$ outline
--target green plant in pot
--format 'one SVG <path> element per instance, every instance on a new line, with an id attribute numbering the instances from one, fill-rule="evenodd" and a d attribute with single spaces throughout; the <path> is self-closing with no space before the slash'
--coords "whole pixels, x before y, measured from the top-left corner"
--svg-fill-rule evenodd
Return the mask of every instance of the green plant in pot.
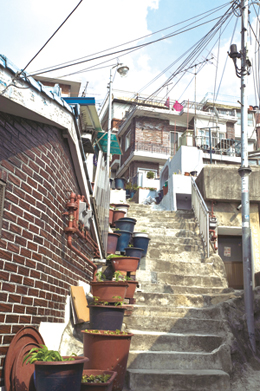
<path id="1" fill-rule="evenodd" d="M 97 273 L 98 274 L 98 279 L 100 280 L 90 282 L 91 288 L 91 292 L 93 296 L 98 297 L 99 297 L 99 301 L 111 303 L 113 303 L 117 302 L 116 296 L 121 296 L 123 301 L 128 287 L 128 283 L 119 279 L 113 281 L 107 280 L 103 277 L 105 277 L 103 273 L 99 274 Z M 111 259 L 110 255 L 107 259 Z M 115 255 L 112 256 L 116 257 Z"/>
<path id="2" fill-rule="evenodd" d="M 35 369 L 35 386 L 38 391 L 53 391 L 57 390 L 70 391 L 80 391 L 83 368 L 84 364 L 90 360 L 86 357 L 81 357 L 74 355 L 61 357 L 58 351 L 49 350 L 45 345 L 39 345 L 39 347 L 32 348 L 25 356 L 23 362 L 24 365 L 34 365 Z"/>
<path id="3" fill-rule="evenodd" d="M 152 171 L 148 171 L 147 174 L 147 178 L 150 179 L 154 179 L 155 175 L 156 174 Z"/>
<path id="4" fill-rule="evenodd" d="M 117 372 L 113 371 L 99 370 L 95 369 L 84 369 L 82 378 L 81 391 L 112 391 L 112 388 L 114 380 L 117 374 Z"/>

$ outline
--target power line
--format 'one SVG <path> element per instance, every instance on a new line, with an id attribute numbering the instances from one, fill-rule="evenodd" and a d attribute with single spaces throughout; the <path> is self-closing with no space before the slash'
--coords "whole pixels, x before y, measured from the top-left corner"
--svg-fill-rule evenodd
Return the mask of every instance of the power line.
<path id="1" fill-rule="evenodd" d="M 182 30 L 181 32 L 177 33 L 175 32 L 166 36 L 150 42 L 142 44 L 132 47 L 124 49 L 114 52 L 106 54 L 86 60 L 78 61 L 80 62 L 72 63 L 67 65 L 61 66 L 44 71 L 30 74 L 32 77 L 38 75 L 51 72 L 69 67 L 92 61 L 102 58 L 117 54 L 136 49 L 140 49 L 142 48 L 150 45 L 178 35 L 209 23 L 213 21 L 218 19 L 218 17 L 192 27 L 188 29 Z"/>
<path id="2" fill-rule="evenodd" d="M 146 38 L 164 31 L 177 26 L 204 15 L 207 14 L 211 15 L 211 14 L 220 10 L 230 4 L 231 3 L 227 2 L 222 5 L 219 6 L 203 13 L 195 16 L 193 17 L 177 23 L 168 27 L 161 29 L 153 33 L 149 34 L 143 36 L 116 46 L 94 53 L 90 55 L 66 62 L 54 65 L 55 66 L 43 68 L 32 72 L 33 75 L 38 74 L 40 74 L 38 72 L 46 71 L 55 67 L 57 67 L 65 65 L 88 58 L 92 56 L 96 56 L 97 55 L 123 46 L 140 40 Z"/>
<path id="3" fill-rule="evenodd" d="M 79 6 L 82 2 L 84 0 L 80 0 L 78 4 L 77 5 L 56 30 L 52 35 L 41 48 L 35 55 L 28 63 L 20 72 L 21 73 L 25 71 L 25 70 L 31 63 L 39 54 L 50 41 L 60 29 L 66 22 Z"/>

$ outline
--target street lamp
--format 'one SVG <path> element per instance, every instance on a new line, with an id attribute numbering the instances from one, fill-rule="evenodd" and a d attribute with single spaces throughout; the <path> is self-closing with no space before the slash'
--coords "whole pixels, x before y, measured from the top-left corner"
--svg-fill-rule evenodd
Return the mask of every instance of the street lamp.
<path id="1" fill-rule="evenodd" d="M 110 68 L 110 80 L 108 85 L 109 91 L 109 97 L 108 118 L 108 125 L 107 146 L 107 176 L 109 180 L 110 174 L 110 169 L 109 165 L 110 161 L 110 144 L 111 136 L 112 108 L 112 85 L 113 81 L 112 76 L 112 71 L 115 67 L 117 69 L 116 70 L 120 75 L 122 77 L 126 76 L 129 70 L 129 67 L 120 63 L 118 63 Z"/>

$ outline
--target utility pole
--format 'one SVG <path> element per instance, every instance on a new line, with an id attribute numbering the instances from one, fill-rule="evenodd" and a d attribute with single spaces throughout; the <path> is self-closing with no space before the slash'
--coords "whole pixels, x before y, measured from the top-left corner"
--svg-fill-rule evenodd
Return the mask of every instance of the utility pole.
<path id="1" fill-rule="evenodd" d="M 247 38 L 248 34 L 247 30 L 248 24 L 248 0 L 242 0 L 241 3 L 241 166 L 238 171 L 241 178 L 241 192 L 242 214 L 242 240 L 243 262 L 244 286 L 244 295 L 247 325 L 251 346 L 254 353 L 256 352 L 255 334 L 254 315 L 254 302 L 252 274 L 251 232 L 250 225 L 250 208 L 249 185 L 249 176 L 251 172 L 251 169 L 248 164 L 248 133 L 247 129 L 248 121 L 248 106 L 246 89 L 247 85 L 248 66 L 247 53 Z"/>
<path id="2" fill-rule="evenodd" d="M 247 87 L 247 78 L 251 64 L 247 56 L 247 40 L 248 34 L 247 30 L 248 24 L 248 0 L 241 0 L 240 6 L 241 14 L 241 49 L 240 53 L 237 52 L 237 48 L 235 44 L 231 45 L 229 55 L 232 59 L 235 66 L 236 74 L 241 80 L 241 162 L 241 166 L 238 171 L 241 178 L 242 231 L 243 272 L 244 288 L 244 297 L 245 307 L 247 326 L 251 348 L 255 354 L 256 350 L 254 316 L 254 304 L 252 262 L 251 235 L 250 222 L 250 208 L 249 185 L 249 176 L 252 171 L 248 164 L 248 133 L 247 129 L 248 121 L 248 107 L 246 87 Z M 241 69 L 238 68 L 236 60 L 240 58 L 241 60 Z"/>

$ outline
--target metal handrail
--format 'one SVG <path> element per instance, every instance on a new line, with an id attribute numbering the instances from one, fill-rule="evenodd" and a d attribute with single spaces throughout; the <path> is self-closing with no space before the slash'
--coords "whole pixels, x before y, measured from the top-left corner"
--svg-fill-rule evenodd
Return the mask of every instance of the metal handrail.
<path id="1" fill-rule="evenodd" d="M 192 208 L 194 212 L 196 221 L 197 221 L 199 228 L 203 241 L 203 243 L 206 249 L 207 257 L 209 257 L 210 240 L 209 233 L 209 211 L 207 206 L 199 190 L 193 177 L 191 177 L 192 191 Z"/>

